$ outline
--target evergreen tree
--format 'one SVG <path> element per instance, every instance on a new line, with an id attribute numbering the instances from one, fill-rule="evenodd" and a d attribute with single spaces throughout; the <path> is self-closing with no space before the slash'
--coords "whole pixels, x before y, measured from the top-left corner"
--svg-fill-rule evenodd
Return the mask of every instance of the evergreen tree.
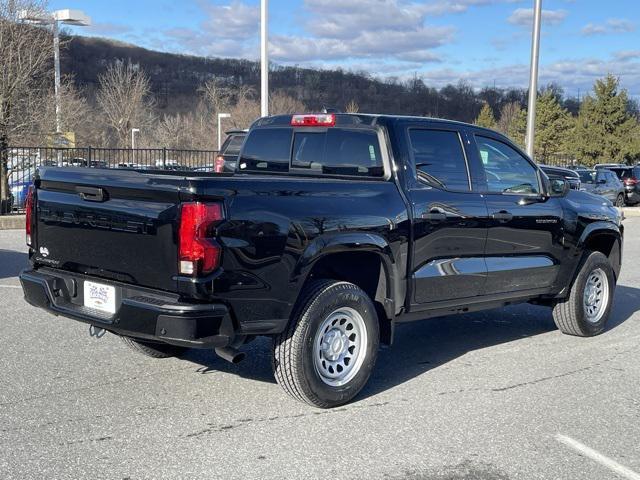
<path id="1" fill-rule="evenodd" d="M 497 129 L 509 137 L 523 149 L 525 145 L 526 123 L 526 111 L 521 107 L 519 102 L 510 102 L 501 108 L 500 118 Z"/>
<path id="2" fill-rule="evenodd" d="M 587 96 L 582 103 L 576 125 L 572 143 L 572 151 L 580 162 L 589 165 L 607 162 L 623 162 L 632 160 L 640 155 L 640 143 L 637 139 L 640 135 L 640 128 L 636 119 L 628 113 L 628 95 L 626 89 L 619 90 L 619 80 L 610 74 L 603 79 L 597 80 L 594 86 L 595 96 Z"/>
<path id="3" fill-rule="evenodd" d="M 479 114 L 474 123 L 479 126 L 492 129 L 496 128 L 497 124 L 496 120 L 494 116 L 493 111 L 489 104 L 485 102 Z"/>
<path id="4" fill-rule="evenodd" d="M 552 89 L 548 89 L 537 97 L 536 112 L 534 152 L 535 159 L 540 163 L 547 163 L 552 156 L 566 151 L 567 145 L 572 127 L 572 119 L 567 110 L 562 107 L 558 101 L 557 96 Z"/>

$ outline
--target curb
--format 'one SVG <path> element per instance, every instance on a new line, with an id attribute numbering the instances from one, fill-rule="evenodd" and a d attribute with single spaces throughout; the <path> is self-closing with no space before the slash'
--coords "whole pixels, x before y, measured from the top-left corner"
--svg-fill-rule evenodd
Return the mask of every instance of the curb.
<path id="1" fill-rule="evenodd" d="M 622 209 L 625 217 L 627 218 L 632 217 L 640 217 L 640 207 L 626 207 Z"/>
<path id="2" fill-rule="evenodd" d="M 9 215 L 5 216 L 0 216 L 0 230 L 8 230 L 19 229 L 21 230 L 25 228 L 25 215 Z"/>

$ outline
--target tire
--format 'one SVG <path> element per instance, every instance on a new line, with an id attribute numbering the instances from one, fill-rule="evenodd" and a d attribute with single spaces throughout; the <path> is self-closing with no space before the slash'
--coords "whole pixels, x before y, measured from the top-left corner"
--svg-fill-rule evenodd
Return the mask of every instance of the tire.
<path id="1" fill-rule="evenodd" d="M 615 277 L 614 272 L 606 256 L 600 252 L 589 252 L 582 264 L 581 268 L 574 281 L 569 294 L 566 298 L 556 303 L 553 308 L 553 317 L 556 325 L 564 334 L 586 337 L 598 335 L 604 331 L 610 313 L 615 287 Z M 591 296 L 585 297 L 587 288 L 591 289 Z M 599 298 L 599 304 L 595 299 Z"/>
<path id="2" fill-rule="evenodd" d="M 368 380 L 375 364 L 379 343 L 379 327 L 376 309 L 367 294 L 354 284 L 329 280 L 317 280 L 306 286 L 301 294 L 285 331 L 273 339 L 273 370 L 277 382 L 289 395 L 298 400 L 320 408 L 331 408 L 347 403 L 359 393 Z"/>
<path id="3" fill-rule="evenodd" d="M 620 208 L 625 206 L 625 201 L 624 196 L 623 194 L 619 194 L 616 199 L 615 206 Z"/>
<path id="4" fill-rule="evenodd" d="M 154 358 L 167 358 L 179 356 L 185 352 L 188 348 L 168 344 L 145 341 L 124 336 L 120 336 L 121 340 L 128 346 L 135 351 L 144 355 Z"/>

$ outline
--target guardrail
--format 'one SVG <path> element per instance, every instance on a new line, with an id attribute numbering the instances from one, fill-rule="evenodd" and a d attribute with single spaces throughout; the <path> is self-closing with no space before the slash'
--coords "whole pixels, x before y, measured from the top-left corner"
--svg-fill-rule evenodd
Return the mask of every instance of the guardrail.
<path id="1" fill-rule="evenodd" d="M 19 213 L 23 211 L 28 187 L 36 170 L 41 166 L 60 167 L 113 168 L 125 168 L 159 170 L 190 170 L 213 171 L 215 159 L 219 151 L 211 150 L 191 150 L 160 148 L 136 149 L 114 148 L 98 148 L 89 146 L 73 148 L 27 147 L 9 147 L 1 157 L 5 157 L 9 194 L 8 200 L 3 202 L 0 214 Z M 4 169 L 4 160 L 0 164 L 0 169 Z"/>

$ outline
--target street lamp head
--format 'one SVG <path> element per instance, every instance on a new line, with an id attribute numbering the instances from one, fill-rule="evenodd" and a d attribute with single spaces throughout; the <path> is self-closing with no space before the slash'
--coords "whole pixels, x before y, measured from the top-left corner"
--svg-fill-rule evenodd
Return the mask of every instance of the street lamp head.
<path id="1" fill-rule="evenodd" d="M 138 128 L 133 128 L 131 129 L 132 133 L 139 133 L 140 131 L 140 129 Z"/>
<path id="2" fill-rule="evenodd" d="M 218 113 L 218 118 L 230 118 L 231 116 L 231 114 L 227 113 Z"/>
<path id="3" fill-rule="evenodd" d="M 49 13 L 45 11 L 37 10 L 21 10 L 18 14 L 19 19 L 33 24 L 48 25 L 57 21 L 64 24 L 76 26 L 91 26 L 91 18 L 82 11 L 73 9 L 63 9 Z"/>
<path id="4" fill-rule="evenodd" d="M 91 26 L 91 18 L 82 11 L 74 9 L 61 9 L 53 12 L 53 16 L 54 20 L 58 21 L 65 24 L 76 26 Z"/>

